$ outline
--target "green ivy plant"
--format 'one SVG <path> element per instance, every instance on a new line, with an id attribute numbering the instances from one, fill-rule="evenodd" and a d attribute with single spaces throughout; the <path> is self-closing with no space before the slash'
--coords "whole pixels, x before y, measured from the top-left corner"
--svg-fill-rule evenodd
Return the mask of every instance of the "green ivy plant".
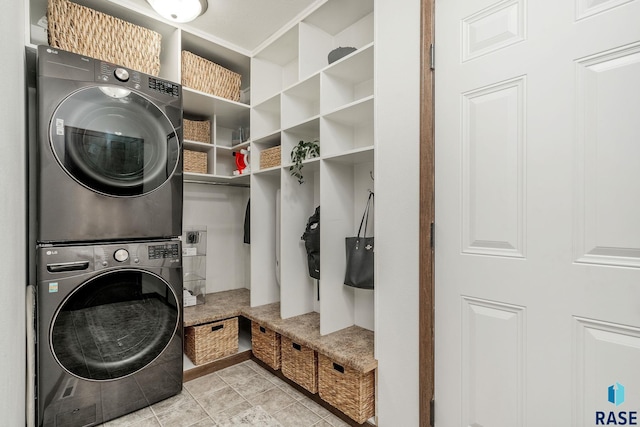
<path id="1" fill-rule="evenodd" d="M 304 180 L 301 171 L 303 167 L 303 160 L 313 158 L 319 156 L 319 145 L 317 144 L 318 140 L 310 141 L 301 141 L 291 150 L 291 160 L 292 164 L 289 168 L 290 174 L 298 179 L 299 184 L 303 184 Z"/>

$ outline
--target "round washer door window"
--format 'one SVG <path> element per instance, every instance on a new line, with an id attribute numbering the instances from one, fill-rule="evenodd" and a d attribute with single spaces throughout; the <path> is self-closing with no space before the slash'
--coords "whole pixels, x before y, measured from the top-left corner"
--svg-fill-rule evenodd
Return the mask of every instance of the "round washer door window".
<path id="1" fill-rule="evenodd" d="M 149 100 L 138 93 L 117 86 L 97 86 L 82 89 L 70 95 L 61 102 L 51 119 L 49 132 L 52 150 L 59 163 L 71 177 L 84 186 L 99 193 L 122 197 L 143 195 L 157 189 L 172 176 L 178 165 L 180 146 L 174 127 L 162 110 Z"/>
<path id="2" fill-rule="evenodd" d="M 141 270 L 120 270 L 98 276 L 84 283 L 64 301 L 52 321 L 50 341 L 53 355 L 63 368 L 77 377 L 90 380 L 112 380 L 130 375 L 144 368 L 152 362 L 167 348 L 178 326 L 179 310 L 176 297 L 167 282 L 155 275 Z"/>

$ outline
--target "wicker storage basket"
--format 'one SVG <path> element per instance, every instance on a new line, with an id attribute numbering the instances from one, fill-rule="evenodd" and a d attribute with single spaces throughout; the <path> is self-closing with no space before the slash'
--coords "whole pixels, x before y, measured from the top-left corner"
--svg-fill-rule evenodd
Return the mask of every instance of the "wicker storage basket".
<path id="1" fill-rule="evenodd" d="M 160 64 L 161 35 L 153 31 L 66 0 L 49 0 L 47 12 L 48 26 L 48 43 L 53 47 L 105 61 L 156 76 L 160 73 Z"/>
<path id="2" fill-rule="evenodd" d="M 195 141 L 205 143 L 211 143 L 211 126 L 210 121 L 206 120 L 200 120 L 196 121 L 185 119 L 183 119 L 183 138 L 186 140 Z"/>
<path id="3" fill-rule="evenodd" d="M 183 168 L 184 172 L 190 172 L 206 174 L 207 172 L 207 152 L 202 152 L 194 151 L 185 149 L 183 152 L 184 156 L 184 163 Z"/>
<path id="4" fill-rule="evenodd" d="M 363 373 L 336 363 L 326 356 L 318 354 L 318 393 L 321 398 L 347 415 L 358 423 L 363 423 L 375 415 L 375 370 Z"/>
<path id="5" fill-rule="evenodd" d="M 317 354 L 313 349 L 299 344 L 284 336 L 281 336 L 281 370 L 284 375 L 312 393 L 317 393 L 318 389 L 317 362 Z"/>
<path id="6" fill-rule="evenodd" d="M 264 169 L 281 165 L 281 146 L 276 146 L 274 147 L 262 150 L 260 154 L 260 169 Z"/>
<path id="7" fill-rule="evenodd" d="M 210 61 L 200 57 L 188 51 L 182 51 L 182 84 L 187 87 L 234 101 L 239 101 L 240 97 L 241 76 L 236 73 Z"/>
<path id="8" fill-rule="evenodd" d="M 262 326 L 257 323 L 252 321 L 252 351 L 255 356 L 274 369 L 280 369 L 281 365 L 281 344 L 280 335 L 274 331 Z"/>
<path id="9" fill-rule="evenodd" d="M 185 327 L 185 353 L 194 364 L 197 365 L 210 362 L 217 359 L 237 353 L 238 349 L 238 317 L 220 321 L 196 326 Z"/>

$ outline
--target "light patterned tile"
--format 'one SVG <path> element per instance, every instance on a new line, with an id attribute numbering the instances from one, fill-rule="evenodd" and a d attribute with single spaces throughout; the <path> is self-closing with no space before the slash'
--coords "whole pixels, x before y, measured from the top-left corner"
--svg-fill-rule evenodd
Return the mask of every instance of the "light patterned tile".
<path id="1" fill-rule="evenodd" d="M 211 392 L 197 397 L 197 401 L 207 412 L 210 416 L 214 417 L 214 415 L 233 407 L 241 403 L 246 402 L 244 398 L 229 386 L 222 389 Z"/>
<path id="2" fill-rule="evenodd" d="M 288 383 L 282 379 L 277 376 L 273 374 L 271 374 L 268 379 L 278 386 L 287 385 L 288 385 Z"/>
<path id="3" fill-rule="evenodd" d="M 266 411 L 271 414 L 281 410 L 295 402 L 295 399 L 278 387 L 275 387 L 265 392 L 254 396 L 249 399 L 249 400 L 253 405 L 260 406 Z"/>
<path id="4" fill-rule="evenodd" d="M 226 423 L 222 423 L 220 427 L 239 427 L 243 426 L 262 427 L 283 427 L 279 422 L 265 411 L 259 406 L 255 406 L 234 416 Z"/>
<path id="5" fill-rule="evenodd" d="M 212 415 L 213 420 L 219 425 L 223 425 L 229 421 L 229 419 L 253 407 L 252 404 L 247 401 L 242 401 L 241 403 L 225 410 Z"/>
<path id="6" fill-rule="evenodd" d="M 205 376 L 192 380 L 188 382 L 184 383 L 184 387 L 190 392 L 192 396 L 196 397 L 213 391 L 221 389 L 227 386 L 227 385 L 220 377 L 217 373 L 212 373 Z"/>
<path id="7" fill-rule="evenodd" d="M 306 398 L 306 396 L 295 388 L 283 381 L 281 381 L 281 383 L 277 386 L 280 388 L 296 400 L 300 400 Z"/>
<path id="8" fill-rule="evenodd" d="M 157 418 L 155 416 L 148 418 L 135 423 L 130 425 L 130 427 L 161 427 L 161 425 Z"/>
<path id="9" fill-rule="evenodd" d="M 262 393 L 268 390 L 276 387 L 272 382 L 260 375 L 256 375 L 242 379 L 231 386 L 238 392 L 238 393 L 247 399 L 254 395 Z"/>
<path id="10" fill-rule="evenodd" d="M 320 420 L 319 422 L 313 425 L 313 427 L 334 427 L 326 421 L 324 420 Z"/>
<path id="11" fill-rule="evenodd" d="M 184 405 L 174 407 L 170 410 L 157 414 L 158 419 L 163 427 L 187 427 L 201 420 L 205 419 L 209 416 L 205 411 L 193 398 L 191 401 L 187 401 Z"/>
<path id="12" fill-rule="evenodd" d="M 155 416 L 148 408 L 144 408 L 149 412 L 141 411 L 145 414 L 138 414 L 139 411 L 132 413 L 120 418 L 108 422 L 102 425 L 108 427 L 160 427 L 161 425 Z"/>
<path id="13" fill-rule="evenodd" d="M 318 422 L 321 418 L 310 410 L 300 403 L 297 402 L 272 415 L 285 427 L 309 427 Z"/>
<path id="14" fill-rule="evenodd" d="M 183 389 L 181 393 L 159 402 L 152 405 L 151 408 L 156 415 L 169 411 L 176 410 L 179 408 L 184 407 L 194 401 L 193 397 L 187 391 Z"/>
<path id="15" fill-rule="evenodd" d="M 188 427 L 217 427 L 218 425 L 215 421 L 208 417 L 204 419 L 199 421 L 194 424 L 193 424 Z"/>
<path id="16" fill-rule="evenodd" d="M 270 371 L 264 368 L 257 363 L 253 360 L 248 360 L 244 362 L 243 363 L 243 364 L 253 370 L 260 375 L 266 378 L 270 379 L 275 377 L 273 373 Z"/>
<path id="17" fill-rule="evenodd" d="M 307 397 L 306 397 L 298 401 L 301 403 L 310 410 L 318 415 L 322 418 L 323 418 L 331 414 L 331 412 L 327 409 L 321 405 L 311 399 Z"/>
<path id="18" fill-rule="evenodd" d="M 104 424 L 105 427 L 129 427 L 135 425 L 140 422 L 147 419 L 152 418 L 155 420 L 155 415 L 148 406 L 137 411 L 123 416 L 105 423 Z"/>
<path id="19" fill-rule="evenodd" d="M 331 413 L 326 417 L 324 417 L 324 420 L 328 422 L 332 427 L 348 427 L 351 425 L 342 420 L 342 419 Z"/>
<path id="20" fill-rule="evenodd" d="M 245 378 L 257 375 L 255 371 L 247 366 L 242 364 L 237 364 L 224 369 L 217 372 L 217 373 L 227 384 L 232 385 Z"/>

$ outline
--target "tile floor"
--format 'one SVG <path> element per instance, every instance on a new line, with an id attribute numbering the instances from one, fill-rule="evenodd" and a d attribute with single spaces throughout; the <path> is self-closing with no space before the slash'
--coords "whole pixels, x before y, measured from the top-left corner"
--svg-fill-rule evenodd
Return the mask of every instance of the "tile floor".
<path id="1" fill-rule="evenodd" d="M 341 427 L 349 425 L 326 409 L 259 365 L 253 359 L 207 375 L 185 383 L 181 394 L 115 420 L 107 422 L 102 426 L 109 427 L 212 427 L 228 425 L 230 419 L 252 407 L 259 406 L 284 427 Z M 246 424 L 231 424 L 235 426 Z"/>

